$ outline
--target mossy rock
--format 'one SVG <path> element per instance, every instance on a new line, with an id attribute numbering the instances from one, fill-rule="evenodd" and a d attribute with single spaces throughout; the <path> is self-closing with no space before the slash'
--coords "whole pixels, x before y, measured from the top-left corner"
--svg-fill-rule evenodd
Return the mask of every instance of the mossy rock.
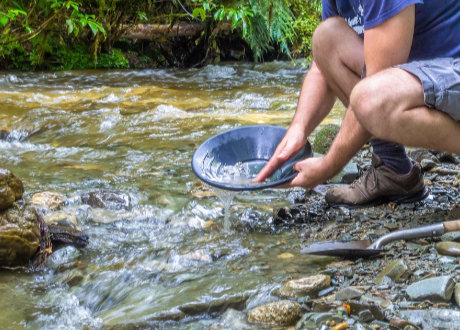
<path id="1" fill-rule="evenodd" d="M 322 154 L 326 153 L 331 145 L 340 128 L 340 126 L 333 124 L 327 124 L 319 129 L 316 134 L 312 147 L 313 147 L 314 152 Z"/>
<path id="2" fill-rule="evenodd" d="M 24 190 L 22 181 L 16 177 L 13 173 L 6 169 L 0 168 L 0 210 L 5 209 L 12 205 L 14 201 L 22 197 Z"/>
<path id="3" fill-rule="evenodd" d="M 12 207 L 8 209 L 0 212 L 0 266 L 5 266 L 10 267 L 27 265 L 37 252 L 39 248 L 41 234 L 39 224 L 31 207 Z"/>

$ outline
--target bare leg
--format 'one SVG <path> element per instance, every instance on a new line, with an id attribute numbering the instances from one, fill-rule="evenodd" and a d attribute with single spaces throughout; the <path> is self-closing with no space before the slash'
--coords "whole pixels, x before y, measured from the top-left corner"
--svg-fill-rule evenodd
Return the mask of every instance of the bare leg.
<path id="1" fill-rule="evenodd" d="M 372 134 L 382 139 L 416 147 L 421 147 L 452 152 L 460 155 L 460 123 L 441 111 L 430 109 L 424 105 L 423 88 L 418 78 L 404 70 L 396 68 L 391 68 L 367 78 L 357 85 L 351 96 L 351 106 L 361 124 Z"/>
<path id="2" fill-rule="evenodd" d="M 328 19 L 320 24 L 315 31 L 313 38 L 313 56 L 316 64 L 330 87 L 338 98 L 343 102 L 345 106 L 348 106 L 351 92 L 354 87 L 360 80 L 364 64 L 363 45 L 363 41 L 354 30 L 350 28 L 344 19 L 339 17 L 334 17 Z"/>

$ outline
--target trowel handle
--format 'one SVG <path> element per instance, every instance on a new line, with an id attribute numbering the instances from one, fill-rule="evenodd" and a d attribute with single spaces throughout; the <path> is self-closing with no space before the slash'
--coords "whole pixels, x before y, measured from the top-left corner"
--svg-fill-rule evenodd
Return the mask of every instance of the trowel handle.
<path id="1" fill-rule="evenodd" d="M 460 218 L 459 220 L 455 220 L 443 222 L 443 225 L 445 232 L 449 232 L 460 231 Z"/>

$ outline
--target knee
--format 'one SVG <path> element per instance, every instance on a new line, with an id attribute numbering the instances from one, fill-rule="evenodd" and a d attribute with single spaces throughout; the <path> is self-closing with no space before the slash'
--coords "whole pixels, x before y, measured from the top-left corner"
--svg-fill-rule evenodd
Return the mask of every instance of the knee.
<path id="1" fill-rule="evenodd" d="M 314 59 L 321 58 L 328 55 L 336 43 L 337 36 L 339 35 L 338 31 L 343 28 L 347 27 L 347 24 L 343 18 L 339 17 L 331 17 L 320 23 L 315 30 L 312 39 L 312 53 Z"/>
<path id="2" fill-rule="evenodd" d="M 382 129 L 386 120 L 384 120 L 385 114 L 385 110 L 384 97 L 381 96 L 379 85 L 374 79 L 366 78 L 357 84 L 352 91 L 350 98 L 350 105 L 352 110 L 361 124 L 371 133 L 378 136 L 380 130 Z"/>

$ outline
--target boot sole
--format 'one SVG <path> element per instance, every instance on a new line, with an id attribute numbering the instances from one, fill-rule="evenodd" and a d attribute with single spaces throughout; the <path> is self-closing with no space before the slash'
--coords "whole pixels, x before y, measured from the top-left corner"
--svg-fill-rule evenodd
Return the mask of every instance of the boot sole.
<path id="1" fill-rule="evenodd" d="M 429 189 L 425 187 L 425 188 L 415 193 L 409 195 L 389 196 L 380 197 L 371 201 L 361 204 L 342 204 L 328 203 L 329 206 L 334 207 L 345 207 L 351 209 L 369 207 L 390 203 L 402 204 L 411 203 L 423 200 L 429 195 Z"/>

